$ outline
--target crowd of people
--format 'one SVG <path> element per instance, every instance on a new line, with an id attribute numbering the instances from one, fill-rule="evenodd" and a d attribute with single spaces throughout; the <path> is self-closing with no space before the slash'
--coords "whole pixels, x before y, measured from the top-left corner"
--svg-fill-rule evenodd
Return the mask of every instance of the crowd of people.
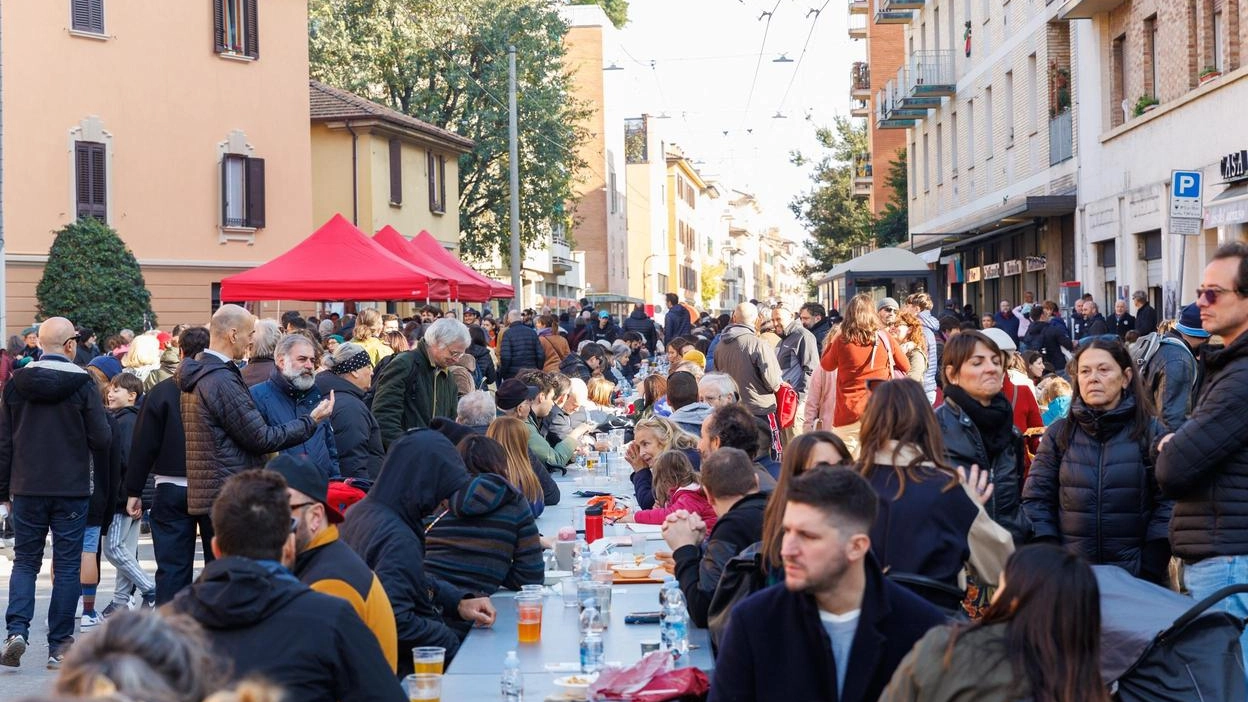
<path id="1" fill-rule="evenodd" d="M 715 318 L 669 294 L 660 320 L 639 304 L 622 319 L 587 302 L 565 311 L 511 310 L 502 321 L 470 307 L 459 314 L 425 306 L 407 320 L 366 308 L 357 314 L 258 320 L 242 306 L 222 305 L 206 325 L 118 335 L 96 349 L 91 331 L 54 316 L 17 340 L 0 369 L 0 502 L 11 515 L 14 560 L 0 665 L 18 667 L 29 648 L 37 581 L 49 532 L 53 575 L 48 612 L 48 667 L 59 669 L 58 694 L 117 694 L 153 702 L 215 699 L 400 700 L 413 646 L 443 646 L 449 663 L 472 628 L 494 624 L 493 593 L 544 581 L 543 551 L 554 542 L 536 520 L 562 497 L 557 477 L 576 467 L 603 428 L 628 427 L 624 452 L 636 507 L 619 521 L 660 524 L 693 625 L 709 629 L 716 655 L 711 700 L 1109 700 L 1099 666 L 1100 604 L 1094 565 L 1201 598 L 1248 577 L 1248 427 L 1239 406 L 1248 393 L 1248 244 L 1222 246 L 1204 271 L 1197 297 L 1175 320 L 1160 322 L 1144 297 L 1116 301 L 1110 319 L 1088 298 L 1064 319 L 1055 303 L 1026 300 L 979 319 L 950 300 L 938 317 L 929 294 L 847 300 L 843 315 L 812 301 L 796 310 L 745 303 Z M 117 569 L 108 605 L 96 606 L 101 557 Z M 147 573 L 136 556 L 140 533 L 150 530 L 157 570 Z M 1248 617 L 1248 595 L 1218 605 Z"/>

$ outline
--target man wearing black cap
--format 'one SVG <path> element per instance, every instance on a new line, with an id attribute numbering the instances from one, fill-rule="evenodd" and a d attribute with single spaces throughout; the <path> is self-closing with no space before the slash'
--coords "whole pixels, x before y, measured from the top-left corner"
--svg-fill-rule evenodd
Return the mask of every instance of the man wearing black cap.
<path id="1" fill-rule="evenodd" d="M 328 480 L 320 470 L 307 459 L 282 454 L 268 463 L 267 469 L 281 474 L 286 481 L 292 516 L 299 521 L 295 531 L 296 557 L 291 572 L 313 590 L 346 600 L 376 637 L 383 653 L 392 670 L 397 670 L 397 637 L 394 613 L 385 591 L 377 577 L 354 551 L 339 539 L 338 526 L 344 517 L 328 500 Z"/>
<path id="2" fill-rule="evenodd" d="M 87 327 L 79 325 L 77 328 L 79 341 L 76 353 L 73 362 L 81 367 L 85 367 L 92 360 L 100 355 L 100 350 L 96 342 L 96 335 L 93 330 Z"/>
<path id="3" fill-rule="evenodd" d="M 478 325 L 480 321 L 480 314 L 475 308 L 464 308 L 463 315 L 463 323 L 468 326 Z"/>

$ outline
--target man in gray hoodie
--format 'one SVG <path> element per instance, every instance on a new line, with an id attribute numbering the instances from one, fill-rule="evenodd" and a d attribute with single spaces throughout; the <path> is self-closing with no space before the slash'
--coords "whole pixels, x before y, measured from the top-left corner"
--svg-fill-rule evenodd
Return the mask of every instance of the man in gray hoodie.
<path id="1" fill-rule="evenodd" d="M 775 393 L 782 383 L 781 370 L 775 351 L 758 336 L 756 329 L 759 313 L 758 308 L 753 304 L 746 302 L 738 305 L 733 312 L 730 325 L 723 332 L 714 357 L 714 370 L 728 374 L 736 383 L 740 391 L 740 400 L 755 417 L 765 417 L 777 410 Z"/>
<path id="2" fill-rule="evenodd" d="M 673 411 L 669 419 L 682 430 L 696 438 L 700 436 L 702 424 L 712 411 L 710 405 L 699 401 L 698 381 L 693 374 L 683 371 L 670 373 L 667 380 L 667 400 Z"/>

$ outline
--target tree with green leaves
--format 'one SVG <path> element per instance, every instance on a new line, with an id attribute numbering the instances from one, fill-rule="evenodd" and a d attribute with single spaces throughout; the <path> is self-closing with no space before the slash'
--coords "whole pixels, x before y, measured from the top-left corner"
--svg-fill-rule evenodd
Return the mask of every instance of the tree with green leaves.
<path id="1" fill-rule="evenodd" d="M 569 4 L 576 5 L 598 5 L 602 7 L 608 18 L 617 29 L 621 28 L 627 24 L 628 20 L 628 12 L 629 4 L 627 0 L 571 0 Z"/>
<path id="2" fill-rule="evenodd" d="M 826 152 L 815 165 L 812 176 L 813 188 L 801 194 L 790 203 L 791 210 L 807 229 L 810 236 L 805 245 L 810 260 L 798 266 L 797 273 L 811 281 L 835 265 L 852 258 L 854 249 L 871 244 L 875 235 L 875 218 L 866 200 L 854 197 L 852 164 L 854 155 L 868 151 L 865 127 L 855 125 L 847 118 L 837 116 L 832 127 L 820 127 L 816 134 L 819 144 Z M 795 152 L 791 159 L 796 166 L 805 166 L 811 161 L 802 154 Z"/>
<path id="3" fill-rule="evenodd" d="M 712 304 L 720 295 L 724 286 L 724 274 L 727 267 L 722 263 L 708 263 L 703 265 L 700 271 L 700 285 L 699 296 L 703 308 L 710 308 Z"/>
<path id="4" fill-rule="evenodd" d="M 39 319 L 59 316 L 91 329 L 102 339 L 123 329 L 144 330 L 157 324 L 140 266 L 132 253 L 113 229 L 93 217 L 85 217 L 59 230 L 49 252 L 42 278 L 36 288 Z"/>
<path id="5" fill-rule="evenodd" d="M 309 7 L 310 65 L 313 78 L 352 92 L 475 141 L 474 149 L 459 159 L 460 186 L 459 213 L 462 251 L 470 257 L 484 258 L 509 251 L 508 45 L 517 47 L 521 243 L 523 249 L 543 242 L 556 224 L 570 224 L 564 214 L 566 204 L 575 202 L 576 175 L 588 166 L 577 153 L 589 135 L 585 127 L 591 110 L 571 95 L 563 42 L 568 27 L 548 0 L 311 0 Z"/>
<path id="6" fill-rule="evenodd" d="M 875 227 L 876 246 L 883 247 L 895 246 L 908 240 L 909 235 L 908 220 L 908 181 L 907 152 L 904 147 L 896 151 L 897 158 L 891 161 L 886 179 L 890 192 L 889 199 L 877 219 Z"/>

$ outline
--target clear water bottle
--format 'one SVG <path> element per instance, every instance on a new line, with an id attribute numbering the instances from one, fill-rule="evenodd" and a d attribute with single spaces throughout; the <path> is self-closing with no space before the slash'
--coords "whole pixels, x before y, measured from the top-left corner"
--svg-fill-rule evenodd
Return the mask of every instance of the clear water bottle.
<path id="1" fill-rule="evenodd" d="M 605 650 L 602 637 L 603 621 L 596 604 L 596 600 L 592 599 L 586 600 L 586 607 L 581 613 L 579 622 L 580 636 L 580 666 L 582 673 L 587 674 L 595 673 L 603 668 L 605 660 Z"/>
<path id="2" fill-rule="evenodd" d="M 578 545 L 573 556 L 573 570 L 575 579 L 588 581 L 592 579 L 592 555 L 588 543 L 583 539 L 578 539 Z"/>
<path id="3" fill-rule="evenodd" d="M 504 669 L 501 679 L 500 687 L 502 700 L 506 702 L 523 702 L 523 678 L 520 668 L 517 652 L 513 650 L 507 652 L 504 664 Z"/>
<path id="4" fill-rule="evenodd" d="M 666 594 L 662 612 L 661 629 L 661 639 L 663 647 L 671 654 L 674 660 L 679 661 L 688 654 L 688 617 L 682 592 L 678 587 L 665 587 Z"/>

